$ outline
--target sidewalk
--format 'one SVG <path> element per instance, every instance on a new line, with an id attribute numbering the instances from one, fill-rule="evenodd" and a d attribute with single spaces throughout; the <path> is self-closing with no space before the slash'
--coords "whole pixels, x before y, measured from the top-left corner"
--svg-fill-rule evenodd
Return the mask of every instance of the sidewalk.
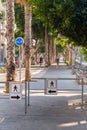
<path id="1" fill-rule="evenodd" d="M 79 85 L 75 82 L 77 81 L 63 81 L 65 80 L 58 81 L 58 94 L 56 95 L 45 95 L 44 92 L 44 84 L 42 80 L 39 81 L 30 83 L 30 105 L 27 109 L 27 113 L 25 116 L 25 103 L 24 96 L 22 100 L 18 101 L 9 100 L 9 96 L 8 95 L 0 96 L 0 130 L 71 130 L 87 130 L 87 103 L 84 104 L 83 108 L 82 110 L 81 101 L 81 86 L 77 86 Z M 37 74 L 36 72 L 31 75 L 35 78 L 39 77 L 48 78 L 62 78 L 66 77 L 70 78 L 74 77 L 75 79 L 75 75 L 72 75 L 71 71 L 72 70 L 65 66 L 64 66 L 57 68 L 56 69 L 55 63 L 54 65 L 41 71 L 37 71 Z M 85 91 L 84 99 L 87 99 L 87 88 L 85 87 L 84 93 Z M 24 88 L 23 91 L 24 93 Z"/>

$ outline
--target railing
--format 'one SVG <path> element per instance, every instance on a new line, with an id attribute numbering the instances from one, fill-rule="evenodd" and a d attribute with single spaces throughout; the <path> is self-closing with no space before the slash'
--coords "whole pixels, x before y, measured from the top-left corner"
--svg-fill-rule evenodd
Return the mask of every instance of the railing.
<path id="1" fill-rule="evenodd" d="M 48 86 L 46 83 L 47 80 L 56 80 L 57 82 L 61 80 L 65 81 L 63 80 L 69 80 L 69 81 L 73 80 L 77 81 L 77 78 L 32 78 L 32 80 L 30 81 L 28 81 L 24 83 L 25 89 L 25 115 L 27 112 L 27 104 L 29 107 L 30 103 L 30 82 L 37 82 L 37 80 L 43 80 L 44 82 L 44 91 L 49 91 L 46 89 Z M 83 106 L 83 102 L 84 90 L 83 78 L 80 78 L 81 82 L 82 82 L 81 87 L 81 106 Z M 8 82 L 3 82 L 5 81 L 1 82 L 0 83 L 0 84 L 4 84 L 2 83 L 6 84 Z M 58 90 L 57 89 L 57 91 L 58 91 Z M 46 95 L 46 92 L 45 93 Z M 55 92 L 54 91 L 54 93 L 55 93 Z"/>

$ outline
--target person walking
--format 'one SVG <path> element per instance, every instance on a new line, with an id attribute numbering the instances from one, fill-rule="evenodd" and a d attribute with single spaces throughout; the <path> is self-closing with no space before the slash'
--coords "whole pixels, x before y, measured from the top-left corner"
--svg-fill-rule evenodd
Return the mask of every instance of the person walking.
<path id="1" fill-rule="evenodd" d="M 43 57 L 41 55 L 40 60 L 40 67 L 42 65 L 43 61 Z"/>
<path id="2" fill-rule="evenodd" d="M 59 66 L 59 55 L 57 55 L 56 60 L 56 64 L 58 68 Z"/>

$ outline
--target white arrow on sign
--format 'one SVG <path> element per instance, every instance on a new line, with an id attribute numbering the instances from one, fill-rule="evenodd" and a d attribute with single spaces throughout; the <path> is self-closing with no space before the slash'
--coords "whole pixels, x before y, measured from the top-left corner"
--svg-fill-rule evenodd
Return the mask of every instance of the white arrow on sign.
<path id="1" fill-rule="evenodd" d="M 16 38 L 15 42 L 17 46 L 21 46 L 24 42 L 23 38 L 21 37 L 17 37 L 19 38 Z"/>

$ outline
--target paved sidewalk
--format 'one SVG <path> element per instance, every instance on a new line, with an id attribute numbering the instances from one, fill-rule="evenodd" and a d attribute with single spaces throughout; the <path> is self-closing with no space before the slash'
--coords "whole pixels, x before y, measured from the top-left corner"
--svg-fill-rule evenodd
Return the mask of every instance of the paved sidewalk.
<path id="1" fill-rule="evenodd" d="M 21 101 L 14 101 L 9 100 L 9 96 L 8 95 L 0 96 L 0 130 L 71 130 L 87 130 L 87 105 L 86 101 L 87 97 L 87 89 L 85 86 L 84 93 L 85 93 L 84 96 L 85 103 L 82 108 L 81 101 L 81 86 L 76 83 L 76 81 L 63 81 L 65 80 L 58 81 L 58 94 L 56 95 L 45 95 L 44 92 L 44 84 L 43 80 L 41 80 L 39 81 L 30 83 L 30 105 L 27 109 L 27 113 L 25 116 L 25 104 L 24 95 L 23 98 Z M 65 66 L 64 66 L 57 68 L 56 67 L 54 64 L 52 67 L 47 68 L 42 71 L 38 71 L 32 75 L 35 78 L 39 77 L 52 78 L 62 78 L 64 77 L 73 78 L 71 77 L 75 78 L 75 75 L 72 75 L 71 71 L 72 70 Z M 23 88 L 23 95 L 24 93 L 24 86 Z"/>

